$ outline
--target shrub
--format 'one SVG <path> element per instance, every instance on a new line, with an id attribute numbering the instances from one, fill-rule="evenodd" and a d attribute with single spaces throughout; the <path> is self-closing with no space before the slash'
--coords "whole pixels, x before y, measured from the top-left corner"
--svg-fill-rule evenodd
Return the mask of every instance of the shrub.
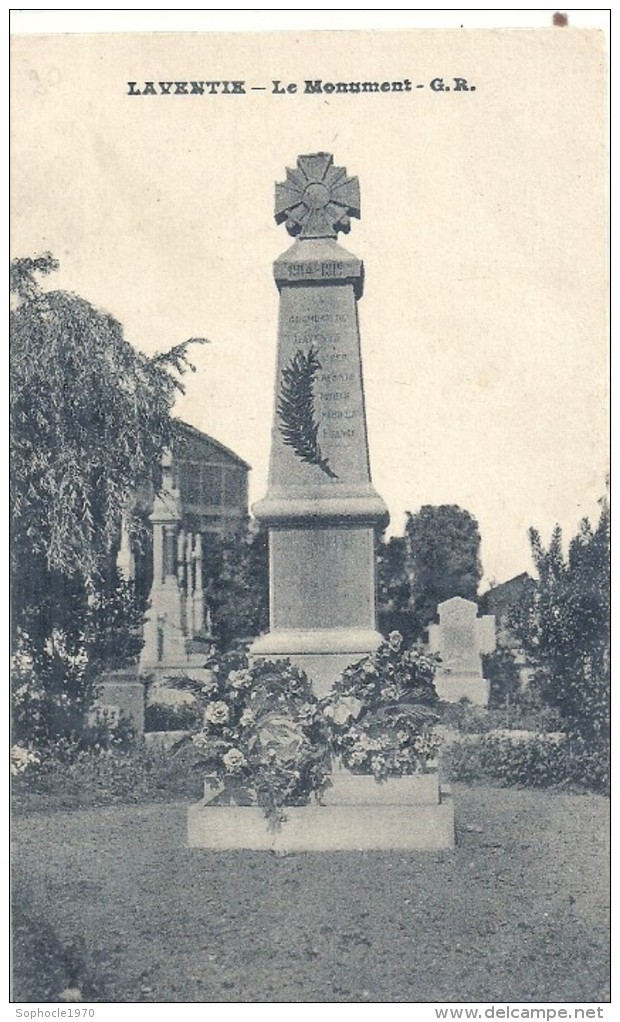
<path id="1" fill-rule="evenodd" d="M 60 660 L 52 666 L 44 682 L 26 659 L 17 661 L 11 680 L 12 688 L 12 737 L 15 753 L 12 759 L 12 774 L 20 773 L 38 760 L 61 759 L 67 760 L 80 754 L 86 749 L 105 750 L 129 747 L 134 742 L 135 734 L 131 721 L 122 715 L 112 722 L 104 713 L 88 713 L 88 707 L 97 692 L 94 685 L 82 685 L 79 680 L 84 666 L 80 661 L 68 665 Z"/>
<path id="2" fill-rule="evenodd" d="M 438 740 L 432 728 L 438 717 L 436 710 L 438 698 L 433 681 L 436 659 L 412 650 L 401 650 L 402 636 L 394 631 L 374 654 L 345 669 L 330 695 L 322 704 L 330 727 L 330 747 L 348 769 L 356 773 L 373 774 L 377 780 L 424 771 L 436 752 Z"/>
<path id="3" fill-rule="evenodd" d="M 458 703 L 440 702 L 439 709 L 441 724 L 465 734 L 481 734 L 501 728 L 532 731 L 544 733 L 562 730 L 561 717 L 558 711 L 550 707 L 541 706 L 513 705 L 502 708 L 488 708 L 472 704 L 467 700 L 463 700 Z"/>
<path id="4" fill-rule="evenodd" d="M 59 739 L 71 739 L 76 743 L 82 736 L 87 738 L 88 726 L 88 713 L 96 694 L 94 680 L 88 671 L 86 657 L 70 654 L 58 636 L 55 644 L 35 668 L 28 656 L 20 651 L 15 655 L 11 681 L 13 739 L 16 743 L 34 748 L 47 746 Z"/>
<path id="5" fill-rule="evenodd" d="M 256 636 L 267 628 L 269 619 L 269 580 L 267 531 L 253 524 L 242 527 L 233 535 L 220 538 L 213 536 L 206 546 L 203 564 L 203 579 L 206 600 L 210 612 L 213 634 L 220 647 L 230 649 L 242 636 Z"/>
<path id="6" fill-rule="evenodd" d="M 490 681 L 489 703 L 491 707 L 498 708 L 516 704 L 521 704 L 523 700 L 521 689 L 519 669 L 513 651 L 505 648 L 498 648 L 492 653 L 484 655 L 482 659 L 484 677 Z"/>
<path id="7" fill-rule="evenodd" d="M 184 705 L 174 706 L 158 703 L 152 703 L 145 708 L 145 731 L 150 732 L 173 731 L 181 730 L 188 731 L 196 731 L 200 725 L 201 716 L 198 708 L 193 705 Z"/>
<path id="8" fill-rule="evenodd" d="M 13 793 L 16 810 L 67 809 L 115 804 L 130 804 L 179 798 L 198 798 L 202 792 L 203 773 L 196 763 L 192 750 L 184 744 L 168 752 L 158 747 L 150 748 L 139 742 L 131 748 L 106 750 L 90 748 L 78 752 L 66 743 L 60 743 L 41 757 L 39 763 L 31 765 L 13 778 Z"/>
<path id="9" fill-rule="evenodd" d="M 438 604 L 452 597 L 459 596 L 475 601 L 482 570 L 480 555 L 481 540 L 478 523 L 471 513 L 455 505 L 424 506 L 413 514 L 408 511 L 405 532 L 405 569 L 411 588 L 411 609 L 415 624 L 414 634 L 421 637 L 428 626 L 436 617 Z"/>
<path id="10" fill-rule="evenodd" d="M 467 735 L 448 744 L 443 751 L 442 762 L 451 779 L 466 781 L 493 781 L 506 786 L 580 788 L 607 794 L 609 790 L 609 766 L 608 749 L 592 746 L 577 738 L 569 738 L 561 734 L 531 735 L 517 733 L 512 736 L 504 734 Z"/>
<path id="11" fill-rule="evenodd" d="M 586 789 L 608 795 L 610 791 L 611 774 L 610 769 L 610 740 L 601 740 L 593 743 L 578 736 L 569 736 L 566 745 L 566 753 L 567 775 L 571 782 Z"/>
<path id="12" fill-rule="evenodd" d="M 29 637 L 20 630 L 18 634 L 11 675 L 13 740 L 18 743 L 34 747 L 47 747 L 60 740 L 70 739 L 81 747 L 101 741 L 101 735 L 92 720 L 92 707 L 97 695 L 97 681 L 103 671 L 135 662 L 141 643 L 140 631 L 141 611 L 134 587 L 129 583 L 118 581 L 107 592 L 94 595 L 84 610 L 81 601 L 65 587 L 54 594 L 55 599 L 65 604 L 63 626 L 53 630 L 43 649 L 36 651 Z"/>
<path id="13" fill-rule="evenodd" d="M 607 744 L 610 729 L 610 517 L 607 499 L 602 499 L 599 522 L 594 528 L 586 518 L 582 521 L 579 532 L 570 542 L 567 556 L 563 550 L 562 530 L 558 527 L 554 530 L 549 546 L 546 550 L 536 529 L 529 530 L 532 552 L 539 577 L 537 584 L 517 610 L 513 626 L 535 670 L 534 683 L 542 698 L 561 712 L 567 731 L 592 745 Z"/>

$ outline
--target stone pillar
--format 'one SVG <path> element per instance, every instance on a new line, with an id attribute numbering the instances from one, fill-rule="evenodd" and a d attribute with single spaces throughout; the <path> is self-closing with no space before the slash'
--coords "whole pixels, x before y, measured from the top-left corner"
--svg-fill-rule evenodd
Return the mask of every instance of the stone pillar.
<path id="1" fill-rule="evenodd" d="M 270 569 L 270 630 L 250 648 L 253 656 L 287 656 L 308 673 L 317 695 L 324 696 L 344 667 L 374 650 L 382 639 L 376 627 L 375 531 L 388 523 L 387 508 L 371 484 L 357 309 L 363 286 L 363 263 L 337 243 L 337 232 L 349 229 L 349 216 L 359 216 L 359 188 L 357 179 L 348 177 L 344 168 L 335 168 L 330 154 L 299 156 L 296 170 L 287 170 L 287 181 L 276 186 L 276 217 L 297 240 L 274 264 L 274 275 L 280 294 L 277 377 L 268 494 L 252 508 L 257 518 L 269 527 Z"/>
<path id="2" fill-rule="evenodd" d="M 177 576 L 181 590 L 185 593 L 187 590 L 186 553 L 186 535 L 184 529 L 180 528 L 178 533 L 177 540 Z"/>
<path id="3" fill-rule="evenodd" d="M 120 545 L 116 562 L 119 575 L 126 581 L 133 581 L 135 577 L 135 560 L 131 545 L 131 540 L 129 524 L 129 513 L 123 513 L 121 520 L 121 526 Z"/>
<path id="4" fill-rule="evenodd" d="M 193 532 L 187 532 L 187 540 L 183 554 L 184 559 L 183 564 L 183 572 L 185 576 L 185 625 L 186 623 L 185 633 L 190 640 L 194 633 L 194 570 L 193 553 L 194 537 Z"/>
<path id="5" fill-rule="evenodd" d="M 193 617 L 194 622 L 192 636 L 203 634 L 205 613 L 204 604 L 203 577 L 202 560 L 202 538 L 199 532 L 195 536 L 193 556 L 194 562 Z"/>
<path id="6" fill-rule="evenodd" d="M 161 492 L 155 497 L 150 519 L 153 530 L 153 578 L 149 604 L 144 627 L 144 643 L 140 659 L 140 672 L 146 674 L 165 675 L 165 665 L 184 663 L 186 659 L 185 636 L 183 626 L 182 595 L 177 574 L 177 547 L 180 518 L 179 493 L 173 483 L 170 454 L 165 454 L 163 461 L 163 480 Z"/>

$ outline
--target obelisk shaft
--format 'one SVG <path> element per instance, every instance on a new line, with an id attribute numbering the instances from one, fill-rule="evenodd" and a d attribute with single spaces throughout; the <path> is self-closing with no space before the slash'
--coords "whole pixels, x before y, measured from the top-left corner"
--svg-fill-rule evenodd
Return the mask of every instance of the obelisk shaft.
<path id="1" fill-rule="evenodd" d="M 380 638 L 376 628 L 374 532 L 387 523 L 387 509 L 371 484 L 356 300 L 362 294 L 363 270 L 361 262 L 337 244 L 327 216 L 331 207 L 341 210 L 321 181 L 310 180 L 304 189 L 298 188 L 303 200 L 293 208 L 300 237 L 274 264 L 274 274 L 280 293 L 277 379 L 268 494 L 254 506 L 255 515 L 269 527 L 270 563 L 270 631 L 253 645 L 252 654 L 269 657 L 286 655 L 309 673 L 317 694 L 324 695 L 343 668 L 376 648 Z M 337 172 L 327 154 L 299 158 L 298 165 L 318 177 L 325 170 L 324 181 Z M 328 200 L 319 210 L 329 236 L 318 237 L 317 203 L 322 196 Z M 304 226 L 304 195 L 310 227 Z M 343 170 L 349 193 L 353 186 Z"/>

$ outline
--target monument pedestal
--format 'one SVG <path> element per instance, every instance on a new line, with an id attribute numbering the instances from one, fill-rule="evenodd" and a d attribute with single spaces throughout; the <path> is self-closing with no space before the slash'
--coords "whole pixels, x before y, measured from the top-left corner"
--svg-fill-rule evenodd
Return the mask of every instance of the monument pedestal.
<path id="1" fill-rule="evenodd" d="M 455 844 L 454 811 L 449 789 L 439 785 L 436 773 L 391 779 L 379 784 L 371 777 L 336 773 L 334 788 L 327 790 L 323 803 L 285 809 L 286 821 L 276 830 L 270 829 L 261 808 L 244 806 L 217 806 L 201 803 L 191 806 L 188 811 L 188 846 L 216 850 L 244 849 L 288 852 L 379 850 L 435 851 L 453 848 Z"/>
<path id="2" fill-rule="evenodd" d="M 314 694 L 320 699 L 328 695 L 336 681 L 345 669 L 375 651 L 381 641 L 381 635 L 373 630 L 295 630 L 274 632 L 262 637 L 251 646 L 251 657 L 270 659 L 288 659 L 311 679 Z"/>

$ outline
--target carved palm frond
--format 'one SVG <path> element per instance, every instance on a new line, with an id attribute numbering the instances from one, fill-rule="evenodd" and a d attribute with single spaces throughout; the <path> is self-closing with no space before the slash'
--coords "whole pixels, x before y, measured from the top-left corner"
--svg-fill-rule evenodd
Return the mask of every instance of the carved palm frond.
<path id="1" fill-rule="evenodd" d="M 331 478 L 338 478 L 330 466 L 327 458 L 323 457 L 318 440 L 319 425 L 315 418 L 314 395 L 314 378 L 322 367 L 315 348 L 310 347 L 306 354 L 302 349 L 298 350 L 289 364 L 283 369 L 277 411 L 279 422 L 279 430 L 285 443 L 291 447 L 303 462 L 317 466 Z"/>

